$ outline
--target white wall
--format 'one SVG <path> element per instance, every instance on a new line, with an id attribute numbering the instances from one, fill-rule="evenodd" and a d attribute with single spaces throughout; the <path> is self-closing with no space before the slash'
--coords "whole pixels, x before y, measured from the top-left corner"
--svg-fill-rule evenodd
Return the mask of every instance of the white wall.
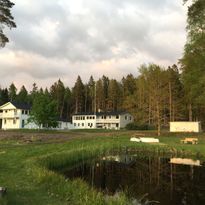
<path id="1" fill-rule="evenodd" d="M 76 115 L 72 116 L 72 123 L 75 129 L 95 129 L 96 127 L 96 116 L 94 115 Z M 78 119 L 75 118 L 77 117 Z M 90 119 L 91 118 L 93 119 Z"/>
<path id="2" fill-rule="evenodd" d="M 170 132 L 201 132 L 201 123 L 199 122 L 170 122 Z"/>
<path id="3" fill-rule="evenodd" d="M 58 121 L 58 127 L 55 129 L 61 130 L 74 129 L 73 123 L 72 125 L 70 122 L 68 122 Z"/>
<path id="4" fill-rule="evenodd" d="M 75 128 L 78 129 L 88 129 L 94 128 L 113 129 L 118 129 L 123 128 L 129 123 L 133 122 L 133 117 L 128 113 L 120 115 L 119 114 L 119 118 L 116 117 L 116 115 L 109 115 L 109 112 L 108 114 L 104 116 L 102 115 L 95 116 L 95 119 L 91 119 L 89 118 L 95 115 L 74 115 L 72 118 L 72 122 Z M 94 125 L 91 127 L 88 125 L 92 123 Z M 75 118 L 77 117 L 78 119 Z M 117 125 L 118 123 L 118 127 Z M 107 118 L 104 118 L 105 117 Z"/>
<path id="5" fill-rule="evenodd" d="M 131 114 L 127 113 L 126 113 L 122 115 L 120 115 L 120 128 L 125 128 L 127 124 L 132 123 L 134 119 L 133 118 Z"/>

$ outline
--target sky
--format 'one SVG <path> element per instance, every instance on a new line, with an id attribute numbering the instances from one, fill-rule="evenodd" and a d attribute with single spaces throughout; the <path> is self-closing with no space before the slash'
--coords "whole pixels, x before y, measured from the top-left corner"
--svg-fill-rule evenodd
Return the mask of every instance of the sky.
<path id="1" fill-rule="evenodd" d="M 48 87 L 60 78 L 66 86 L 73 87 L 73 86 L 79 74 L 85 84 L 93 74 L 95 81 L 103 75 L 120 80 L 125 76 L 131 73 L 137 77 L 139 66 L 143 64 L 155 63 L 165 67 L 177 63 L 183 52 L 184 45 L 186 41 L 186 16 L 187 8 L 183 5 L 182 0 L 42 0 L 12 0 L 16 4 L 12 9 L 12 13 L 15 19 L 17 25 L 16 29 L 6 30 L 6 35 L 10 38 L 10 43 L 0 50 L 0 74 L 1 78 L 0 83 L 1 87 L 9 86 L 12 82 L 19 88 L 23 85 L 30 90 L 34 81 L 40 87 Z"/>

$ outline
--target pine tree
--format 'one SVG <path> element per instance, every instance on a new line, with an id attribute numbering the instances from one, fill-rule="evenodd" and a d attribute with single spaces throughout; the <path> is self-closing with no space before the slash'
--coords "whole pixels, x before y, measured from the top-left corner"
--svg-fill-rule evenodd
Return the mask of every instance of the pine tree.
<path id="1" fill-rule="evenodd" d="M 75 103 L 75 113 L 82 112 L 84 111 L 85 94 L 84 90 L 85 92 L 84 84 L 83 84 L 81 79 L 80 76 L 78 76 L 75 84 L 73 90 L 73 95 Z"/>
<path id="2" fill-rule="evenodd" d="M 11 102 L 16 100 L 17 93 L 17 89 L 14 84 L 13 82 L 9 87 L 8 91 L 9 93 L 8 92 L 9 98 L 9 99 Z"/>
<path id="3" fill-rule="evenodd" d="M 4 26 L 11 28 L 9 29 L 14 28 L 16 27 L 16 24 L 15 24 L 13 16 L 12 17 L 10 9 L 14 6 L 14 3 L 13 3 L 8 0 L 0 0 L 0 46 L 2 47 L 6 46 L 4 45 L 9 42 L 9 41 L 8 37 L 4 34 L 3 29 L 6 27 Z"/>
<path id="4" fill-rule="evenodd" d="M 63 117 L 63 113 L 65 106 L 64 108 L 65 102 L 65 98 L 64 100 L 65 92 L 65 88 L 63 83 L 60 79 L 52 85 L 50 89 L 50 93 L 52 97 L 57 103 L 57 108 L 59 115 L 60 119 L 61 118 Z"/>
<path id="5" fill-rule="evenodd" d="M 16 98 L 16 102 L 21 103 L 27 104 L 28 102 L 28 91 L 26 89 L 24 85 L 23 85 L 20 90 Z"/>

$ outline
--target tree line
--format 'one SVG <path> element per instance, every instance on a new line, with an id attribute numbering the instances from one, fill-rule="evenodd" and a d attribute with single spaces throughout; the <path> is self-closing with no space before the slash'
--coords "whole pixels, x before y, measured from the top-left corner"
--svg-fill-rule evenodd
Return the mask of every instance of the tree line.
<path id="1" fill-rule="evenodd" d="M 8 88 L 0 88 L 0 104 L 3 104 L 9 101 L 19 103 L 34 104 L 36 99 L 39 99 L 41 95 L 49 97 L 47 104 L 54 101 L 56 106 L 57 114 L 58 118 L 70 120 L 73 113 L 103 111 L 105 112 L 121 110 L 129 111 L 134 117 L 137 122 L 152 125 L 156 125 L 161 124 L 165 126 L 168 125 L 169 121 L 184 120 L 188 119 L 188 112 L 187 105 L 185 102 L 186 96 L 179 68 L 175 65 L 166 69 L 155 64 L 143 65 L 139 69 L 139 74 L 137 77 L 130 74 L 124 77 L 119 81 L 115 79 L 111 79 L 107 76 L 103 76 L 96 81 L 91 75 L 88 82 L 84 83 L 79 75 L 77 78 L 73 88 L 66 87 L 60 79 L 56 82 L 52 84 L 50 88 L 40 88 L 34 83 L 31 91 L 29 92 L 23 85 L 18 92 L 16 87 L 13 82 Z"/>

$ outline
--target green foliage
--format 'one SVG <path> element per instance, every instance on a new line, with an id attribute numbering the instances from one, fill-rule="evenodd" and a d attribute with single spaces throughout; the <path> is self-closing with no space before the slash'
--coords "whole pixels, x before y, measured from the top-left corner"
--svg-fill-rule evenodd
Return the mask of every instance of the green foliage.
<path id="1" fill-rule="evenodd" d="M 9 87 L 8 91 L 9 93 L 9 98 L 11 102 L 14 102 L 16 99 L 17 93 L 17 89 L 15 85 L 14 84 L 13 82 Z"/>
<path id="2" fill-rule="evenodd" d="M 154 127 L 147 124 L 140 124 L 136 122 L 132 122 L 134 123 L 130 123 L 126 125 L 126 129 L 129 130 L 151 130 L 156 129 Z"/>
<path id="3" fill-rule="evenodd" d="M 83 84 L 81 79 L 79 75 L 73 89 L 73 95 L 75 103 L 75 113 L 82 112 L 83 112 L 84 108 L 85 96 L 85 91 L 84 93 L 85 87 L 84 89 L 84 84 Z"/>
<path id="4" fill-rule="evenodd" d="M 9 101 L 9 97 L 8 90 L 7 88 L 3 89 L 0 88 L 0 105 L 1 105 L 8 102 Z"/>
<path id="5" fill-rule="evenodd" d="M 29 102 L 28 97 L 28 92 L 25 87 L 26 86 L 22 86 L 18 94 L 15 98 L 15 100 L 16 102 L 25 104 Z"/>
<path id="6" fill-rule="evenodd" d="M 40 128 L 41 126 L 47 128 L 53 127 L 57 127 L 58 123 L 57 122 L 57 106 L 55 101 L 49 96 L 45 94 L 39 93 L 34 100 L 32 108 L 30 115 L 29 121 L 31 122 L 35 122 Z"/>
<path id="7" fill-rule="evenodd" d="M 60 174 L 55 171 L 48 169 L 49 167 L 57 170 L 68 165 L 72 166 L 81 161 L 84 156 L 87 160 L 90 157 L 97 156 L 105 152 L 109 152 L 109 150 L 129 148 L 133 150 L 137 149 L 139 153 L 148 152 L 168 153 L 175 154 L 183 153 L 188 154 L 191 156 L 201 156 L 203 160 L 205 156 L 205 142 L 204 133 L 199 136 L 199 144 L 195 146 L 180 144 L 180 139 L 184 138 L 185 134 L 174 134 L 166 133 L 160 138 L 160 142 L 164 145 L 149 145 L 141 143 L 137 144 L 129 141 L 130 137 L 134 132 L 121 131 L 117 134 L 111 132 L 109 137 L 99 137 L 100 133 L 92 137 L 85 132 L 79 134 L 77 138 L 72 140 L 68 138 L 68 142 L 59 143 L 60 135 L 57 141 L 52 141 L 52 137 L 51 133 L 47 134 L 47 141 L 45 141 L 45 132 L 40 143 L 28 144 L 22 141 L 22 137 L 16 139 L 7 138 L 4 140 L 0 138 L 0 152 L 1 150 L 0 164 L 1 172 L 0 176 L 1 186 L 8 187 L 8 192 L 6 198 L 1 201 L 0 199 L 0 204 L 11 205 L 37 205 L 35 204 L 44 205 L 66 205 L 70 204 L 75 205 L 98 205 L 129 204 L 129 201 L 123 192 L 119 197 L 109 197 L 109 200 L 105 200 L 103 193 L 100 193 L 90 187 L 83 181 L 78 179 L 74 180 L 67 180 Z M 156 133 L 147 131 L 142 133 L 149 135 L 156 136 Z M 35 133 L 23 136 L 26 137 L 35 135 Z M 188 134 L 191 138 L 194 134 Z M 39 132 L 36 136 L 43 134 Z M 83 135 L 83 138 L 78 138 Z M 106 130 L 106 136 L 108 134 Z"/>
<path id="8" fill-rule="evenodd" d="M 205 63 L 204 65 L 205 57 L 205 0 L 193 0 L 191 4 L 188 9 L 187 28 L 188 36 L 186 44 L 184 49 L 184 53 L 183 57 L 180 61 L 182 70 L 183 71 L 182 75 L 185 91 L 185 98 L 186 102 L 189 106 L 189 116 L 190 120 L 197 119 L 203 120 L 205 111 L 204 108 L 205 90 L 204 92 L 205 83 L 204 78 L 205 80 Z"/>
<path id="9" fill-rule="evenodd" d="M 16 27 L 16 25 L 14 21 L 12 20 L 14 19 L 12 15 L 11 14 L 10 10 L 14 5 L 15 4 L 9 1 L 11 0 L 0 0 L 0 47 L 4 47 L 6 43 L 10 42 L 9 41 L 8 37 L 4 34 L 3 30 L 5 26 L 11 28 L 9 29 Z"/>

